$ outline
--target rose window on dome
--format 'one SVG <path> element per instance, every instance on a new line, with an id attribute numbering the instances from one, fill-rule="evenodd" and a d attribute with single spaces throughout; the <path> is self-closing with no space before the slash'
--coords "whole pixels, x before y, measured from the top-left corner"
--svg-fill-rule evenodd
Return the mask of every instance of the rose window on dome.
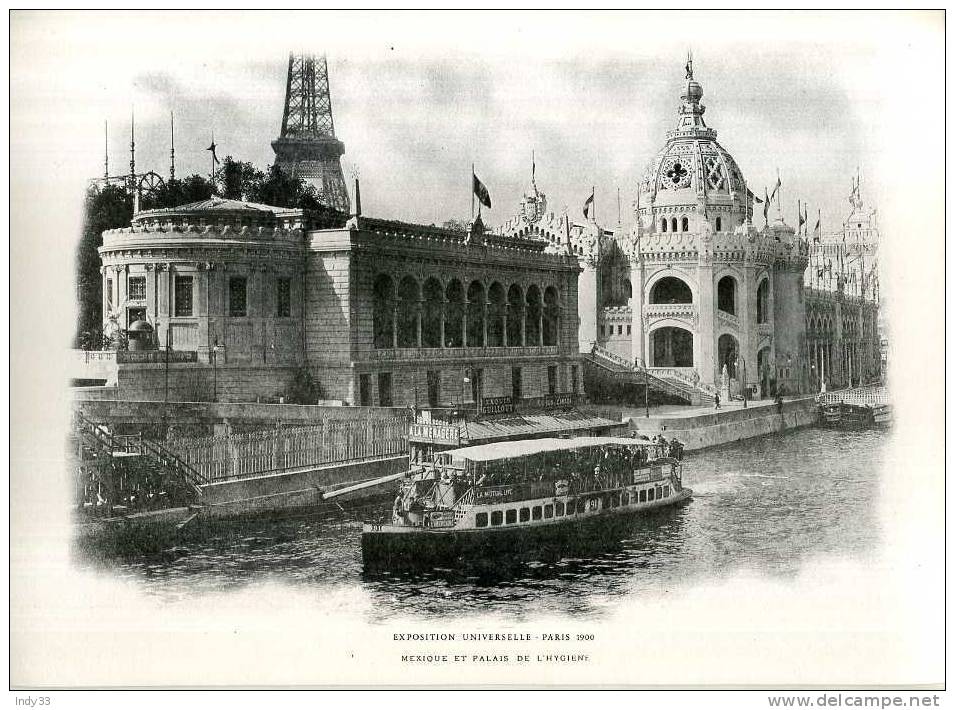
<path id="1" fill-rule="evenodd" d="M 725 183 L 726 177 L 723 166 L 719 159 L 715 154 L 704 158 L 704 165 L 706 173 L 706 178 L 709 186 L 713 189 L 723 189 Z"/>
<path id="2" fill-rule="evenodd" d="M 665 178 L 662 182 L 664 187 L 675 188 L 683 188 L 689 186 L 690 182 L 690 177 L 689 172 L 682 161 L 675 160 L 667 164 L 665 171 Z"/>

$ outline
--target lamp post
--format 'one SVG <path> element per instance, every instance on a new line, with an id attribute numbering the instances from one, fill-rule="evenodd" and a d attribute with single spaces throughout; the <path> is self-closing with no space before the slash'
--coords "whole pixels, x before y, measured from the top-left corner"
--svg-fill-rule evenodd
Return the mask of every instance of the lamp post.
<path id="1" fill-rule="evenodd" d="M 168 339 L 168 333 L 166 341 L 164 345 L 165 354 L 164 361 L 164 409 L 167 404 L 168 406 L 169 394 L 169 368 L 170 346 Z"/>
<path id="2" fill-rule="evenodd" d="M 167 325 L 166 336 L 164 346 L 165 353 L 164 362 L 164 402 L 162 420 L 162 435 L 164 439 L 167 436 L 168 428 L 168 412 L 169 390 L 169 373 L 170 333 Z"/>

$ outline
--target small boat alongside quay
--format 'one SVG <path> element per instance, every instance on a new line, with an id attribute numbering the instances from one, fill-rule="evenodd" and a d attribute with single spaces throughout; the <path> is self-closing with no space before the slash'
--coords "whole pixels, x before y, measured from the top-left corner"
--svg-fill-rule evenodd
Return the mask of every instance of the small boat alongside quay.
<path id="1" fill-rule="evenodd" d="M 867 428 L 875 424 L 874 410 L 870 406 L 849 404 L 841 402 L 820 405 L 820 415 L 821 421 L 826 427 L 842 429 L 858 429 Z"/>
<path id="2" fill-rule="evenodd" d="M 890 424 L 892 419 L 892 407 L 888 400 L 888 394 L 884 386 L 868 386 L 853 389 L 821 394 L 817 399 L 819 410 L 819 421 L 824 427 L 842 429 L 862 429 L 874 426 Z"/>
<path id="3" fill-rule="evenodd" d="M 581 541 L 613 538 L 636 516 L 688 501 L 693 491 L 682 486 L 682 462 L 668 454 L 665 447 L 646 438 L 586 437 L 571 439 L 541 439 L 494 443 L 441 452 L 432 463 L 414 468 L 400 486 L 389 523 L 373 522 L 363 525 L 361 544 L 364 569 L 393 571 L 431 565 L 482 562 L 493 564 L 495 560 L 558 555 Z"/>

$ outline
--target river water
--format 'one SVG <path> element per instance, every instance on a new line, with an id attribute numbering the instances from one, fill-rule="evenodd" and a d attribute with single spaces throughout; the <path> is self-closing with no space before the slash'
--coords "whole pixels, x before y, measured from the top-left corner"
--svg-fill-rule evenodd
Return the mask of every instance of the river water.
<path id="1" fill-rule="evenodd" d="M 338 522 L 301 519 L 262 521 L 224 527 L 198 539 L 146 556 L 103 559 L 80 554 L 77 564 L 138 582 L 147 595 L 170 600 L 237 589 L 264 582 L 294 585 L 317 595 L 359 591 L 380 619 L 411 612 L 427 617 L 454 616 L 469 612 L 499 612 L 512 617 L 551 612 L 593 617 L 627 595 L 653 594 L 707 582 L 744 571 L 780 578 L 795 576 L 812 558 L 836 555 L 858 560 L 875 554 L 881 533 L 877 510 L 882 461 L 890 433 L 880 430 L 844 432 L 809 427 L 685 455 L 683 483 L 695 492 L 690 503 L 635 522 L 625 538 L 607 549 L 591 550 L 572 558 L 519 564 L 491 572 L 457 569 L 371 579 L 363 574 L 359 542 L 361 525 L 357 520 Z M 355 512 L 370 518 L 378 508 Z"/>

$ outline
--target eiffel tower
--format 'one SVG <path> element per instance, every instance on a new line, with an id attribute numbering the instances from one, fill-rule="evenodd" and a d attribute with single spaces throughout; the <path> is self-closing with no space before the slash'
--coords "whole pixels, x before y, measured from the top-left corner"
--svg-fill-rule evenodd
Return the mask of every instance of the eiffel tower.
<path id="1" fill-rule="evenodd" d="M 349 199 L 340 161 L 345 145 L 335 137 L 328 78 L 327 62 L 324 56 L 319 59 L 311 55 L 297 55 L 290 53 L 289 58 L 286 96 L 280 137 L 271 143 L 276 156 L 276 164 L 284 173 L 303 178 L 317 189 L 320 203 L 348 214 L 350 210 Z"/>

